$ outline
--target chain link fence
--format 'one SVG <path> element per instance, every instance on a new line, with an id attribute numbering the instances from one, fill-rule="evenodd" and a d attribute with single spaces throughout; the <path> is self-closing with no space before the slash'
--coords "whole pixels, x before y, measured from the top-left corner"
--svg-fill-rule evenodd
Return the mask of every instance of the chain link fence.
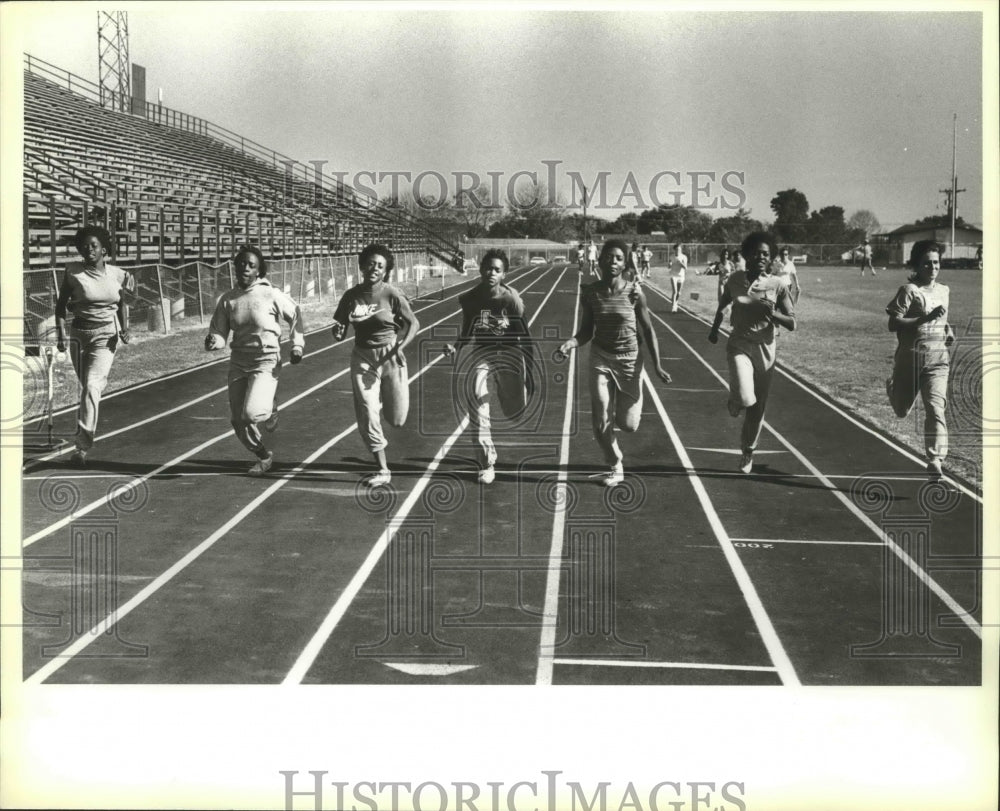
<path id="1" fill-rule="evenodd" d="M 126 268 L 136 281 L 135 294 L 130 298 L 129 325 L 132 332 L 167 335 L 192 325 L 207 326 L 220 296 L 235 286 L 231 259 L 218 264 L 197 261 L 174 267 L 160 264 L 139 265 Z M 271 283 L 301 304 L 311 304 L 329 311 L 331 317 L 340 296 L 358 282 L 357 258 L 352 255 L 268 260 L 268 279 Z M 62 276 L 61 268 L 26 270 L 22 275 L 23 287 L 25 342 L 30 344 L 55 343 L 55 307 Z M 396 266 L 390 281 L 412 299 L 440 297 L 445 289 L 468 278 L 426 252 L 404 252 L 395 255 Z"/>

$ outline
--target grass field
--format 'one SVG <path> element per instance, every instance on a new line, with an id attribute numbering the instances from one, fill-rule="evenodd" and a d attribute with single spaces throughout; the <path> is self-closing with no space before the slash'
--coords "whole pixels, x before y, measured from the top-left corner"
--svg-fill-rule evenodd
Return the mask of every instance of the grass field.
<path id="1" fill-rule="evenodd" d="M 876 278 L 860 278 L 855 268 L 802 266 L 798 270 L 803 292 L 797 308 L 799 327 L 794 333 L 782 332 L 779 338 L 779 361 L 829 394 L 833 399 L 907 445 L 922 458 L 922 407 L 919 403 L 907 419 L 898 420 L 887 403 L 883 383 L 890 372 L 896 343 L 895 336 L 888 332 L 884 307 L 907 276 L 905 269 L 882 270 Z M 959 338 L 954 350 L 952 391 L 948 409 L 951 449 L 946 468 L 981 487 L 982 453 L 981 349 L 976 326 L 982 311 L 982 274 L 977 271 L 943 271 L 941 280 L 951 288 L 951 321 Z M 207 326 L 192 318 L 175 333 L 159 337 L 140 332 L 115 361 L 109 391 L 223 357 L 223 353 L 207 355 L 201 344 Z M 681 298 L 689 310 L 710 319 L 715 311 L 717 277 L 689 275 Z M 74 404 L 79 396 L 76 381 L 67 357 L 57 363 L 56 408 Z M 32 359 L 36 382 L 26 379 L 24 403 L 28 417 L 42 412 L 44 388 L 37 359 Z M 333 301 L 310 301 L 303 308 L 307 330 L 327 326 L 332 319 Z M 670 285 L 663 269 L 653 268 L 652 281 L 667 291 Z M 225 371 L 220 367 L 219 385 L 224 385 Z M 768 408 L 781 409 L 781 401 L 773 401 Z M 456 275 L 449 282 L 465 281 Z"/>
<path id="2" fill-rule="evenodd" d="M 855 267 L 803 266 L 797 268 L 803 292 L 797 306 L 798 330 L 779 333 L 778 361 L 814 384 L 849 409 L 900 440 L 923 458 L 923 410 L 920 401 L 906 419 L 898 420 L 887 402 L 883 383 L 890 373 L 897 339 L 888 331 L 885 307 L 909 273 L 901 268 L 891 268 L 861 278 Z M 950 321 L 959 337 L 953 349 L 951 394 L 948 406 L 950 453 L 945 467 L 981 487 L 982 453 L 981 327 L 983 275 L 978 270 L 944 270 L 939 280 L 950 288 Z M 717 277 L 689 274 L 682 295 L 683 306 L 711 320 L 716 308 Z M 653 269 L 652 280 L 663 289 L 670 291 L 666 271 Z M 771 402 L 768 410 L 782 407 L 780 402 Z"/>

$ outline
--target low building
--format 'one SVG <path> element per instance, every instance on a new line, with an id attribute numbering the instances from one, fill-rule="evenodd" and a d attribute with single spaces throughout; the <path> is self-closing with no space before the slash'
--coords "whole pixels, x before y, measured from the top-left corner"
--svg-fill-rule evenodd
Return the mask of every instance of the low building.
<path id="1" fill-rule="evenodd" d="M 905 225 L 885 234 L 876 235 L 877 242 L 882 243 L 887 251 L 887 261 L 891 264 L 905 264 L 909 258 L 910 251 L 914 243 L 921 240 L 934 240 L 945 246 L 945 254 L 943 260 L 950 264 L 956 262 L 961 266 L 978 267 L 977 252 L 983 241 L 983 231 L 973 226 L 955 224 L 955 245 L 951 245 L 951 226 L 916 225 Z"/>

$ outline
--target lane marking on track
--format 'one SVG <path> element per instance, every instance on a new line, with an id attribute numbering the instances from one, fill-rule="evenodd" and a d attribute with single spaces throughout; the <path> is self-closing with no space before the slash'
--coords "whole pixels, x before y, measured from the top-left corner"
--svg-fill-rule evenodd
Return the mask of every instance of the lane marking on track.
<path id="1" fill-rule="evenodd" d="M 722 524 L 713 504 L 686 451 L 647 372 L 643 370 L 641 374 L 643 382 L 650 394 L 658 413 L 712 529 L 736 580 L 770 658 L 778 672 L 783 684 L 796 686 L 800 683 L 790 659 L 786 653 L 751 579 Z"/>
<path id="2" fill-rule="evenodd" d="M 662 662 L 590 659 L 583 658 L 575 659 L 555 659 L 554 664 L 561 665 L 607 667 L 680 669 L 730 670 L 739 671 L 771 672 L 777 673 L 778 669 L 772 666 L 737 665 L 710 663 L 671 662 Z"/>
<path id="3" fill-rule="evenodd" d="M 574 347 L 567 359 L 567 393 L 562 430 L 558 471 L 554 499 L 555 508 L 541 627 L 538 662 L 535 681 L 536 685 L 552 685 L 556 637 L 558 626 L 559 588 L 565 529 L 566 507 L 569 500 L 568 487 L 569 440 L 574 410 L 573 400 L 578 352 Z M 574 318 L 571 336 L 575 335 L 578 329 L 580 289 L 577 285 L 574 309 Z"/>
<path id="4" fill-rule="evenodd" d="M 161 465 L 150 472 L 124 482 L 122 486 L 112 491 L 26 538 L 22 542 L 22 549 L 47 536 L 114 499 L 119 498 L 129 492 L 137 486 L 173 467 L 214 444 L 233 435 L 231 430 L 217 435 Z M 278 408 L 283 409 L 301 400 L 335 380 L 348 374 L 349 367 L 318 383 L 288 400 Z M 454 317 L 457 313 L 453 312 L 433 323 L 421 329 L 418 334 L 432 329 L 447 320 Z M 415 380 L 429 367 L 440 360 L 442 356 L 438 356 L 409 380 Z M 543 273 L 539 278 L 532 281 L 529 286 L 541 280 Z"/>
<path id="5" fill-rule="evenodd" d="M 835 486 L 828 476 L 824 474 L 791 443 L 765 420 L 762 425 L 809 470 L 851 513 L 875 534 L 927 587 L 931 589 L 960 620 L 981 639 L 982 631 L 981 625 L 943 588 L 918 564 L 855 504 Z M 658 315 L 653 313 L 654 317 L 706 367 L 728 389 L 728 382 L 683 338 Z"/>
<path id="6" fill-rule="evenodd" d="M 58 657 L 51 660 L 25 680 L 25 684 L 41 684 L 92 642 L 109 632 L 119 622 L 148 599 L 206 551 L 255 510 L 303 469 L 300 465 L 271 485 L 208 537 L 153 580 L 122 606 L 112 609 L 111 613 L 68 647 Z M 346 429 L 315 451 L 303 464 L 307 464 L 320 456 L 355 429 L 356 424 Z"/>
<path id="7" fill-rule="evenodd" d="M 881 433 L 864 424 L 825 394 L 816 390 L 788 372 L 778 362 L 775 367 L 780 374 L 836 413 L 864 431 L 907 458 L 923 467 L 926 462 L 896 440 Z M 945 474 L 944 480 L 948 482 L 983 505 L 983 496 Z M 682 310 L 693 318 L 709 326 L 712 322 L 682 306 Z M 648 286 L 669 302 L 669 297 L 655 285 Z M 720 334 L 728 336 L 728 330 L 720 327 Z M 659 318 L 665 326 L 666 322 Z"/>
<path id="8" fill-rule="evenodd" d="M 76 655 L 103 634 L 107 633 L 122 619 L 148 599 L 272 496 L 291 481 L 310 464 L 355 430 L 357 426 L 356 421 L 315 451 L 292 470 L 282 476 L 208 537 L 153 580 L 144 588 L 122 606 L 114 609 L 88 632 L 80 637 L 63 652 L 25 680 L 25 684 L 37 684 L 44 681 Z M 414 381 L 441 360 L 444 355 L 438 355 L 411 377 L 408 382 Z"/>
<path id="9" fill-rule="evenodd" d="M 286 686 L 300 684 L 352 603 L 360 592 L 371 573 L 383 556 L 395 534 L 402 525 L 426 488 L 441 461 L 469 424 L 469 418 L 467 414 L 439 449 L 423 474 L 381 534 L 362 563 L 300 654 L 282 683 Z"/>
<path id="10" fill-rule="evenodd" d="M 374 544 L 366 557 L 298 657 L 282 683 L 286 686 L 300 684 L 326 645 L 353 602 L 361 591 L 376 566 L 386 552 L 393 537 L 408 518 L 410 512 L 428 485 L 434 473 L 459 438 L 470 424 L 470 416 L 467 411 L 453 432 L 441 446 L 423 474 Z M 547 295 L 528 323 L 529 327 L 534 323 L 548 299 Z M 562 274 L 551 287 L 554 291 Z"/>
<path id="11" fill-rule="evenodd" d="M 227 391 L 227 387 L 223 386 L 212 390 L 205 394 L 135 423 L 113 430 L 95 438 L 96 443 L 135 429 L 170 415 Z M 102 402 L 166 380 L 192 373 L 220 363 L 228 362 L 230 356 L 225 356 L 218 359 L 118 390 L 102 397 Z M 39 464 L 72 452 L 74 448 L 71 443 L 67 448 L 52 452 L 31 460 L 23 466 L 26 471 L 36 468 Z M 303 355 L 304 360 L 354 341 L 354 335 Z M 460 291 L 413 312 L 419 313 L 457 297 L 466 291 Z M 78 405 L 65 407 L 53 413 L 53 417 L 69 413 L 77 409 Z M 327 331 L 328 325 L 305 334 L 308 336 Z M 278 407 L 279 411 L 289 403 L 284 403 Z M 42 421 L 44 417 L 32 419 Z"/>
<path id="12" fill-rule="evenodd" d="M 828 545 L 871 546 L 883 546 L 881 542 L 868 541 L 817 540 L 793 539 L 771 539 L 749 538 L 729 538 L 735 543 L 783 544 L 805 544 Z"/>

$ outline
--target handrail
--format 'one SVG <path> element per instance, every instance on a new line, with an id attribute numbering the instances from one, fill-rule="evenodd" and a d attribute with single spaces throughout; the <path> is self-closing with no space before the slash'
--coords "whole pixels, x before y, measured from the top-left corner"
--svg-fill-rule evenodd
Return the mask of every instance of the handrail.
<path id="1" fill-rule="evenodd" d="M 279 163 L 294 177 L 297 171 L 301 170 L 303 182 L 316 184 L 342 199 L 346 198 L 359 207 L 419 230 L 427 242 L 440 250 L 454 253 L 456 249 L 452 243 L 430 229 L 421 221 L 408 212 L 393 208 L 375 196 L 359 194 L 356 189 L 301 162 L 209 121 L 147 100 L 140 116 L 155 123 L 162 123 L 180 130 L 210 137 L 234 149 L 238 145 L 241 153 L 266 163 L 269 157 L 272 168 L 277 168 Z M 44 60 L 24 53 L 26 71 L 47 79 L 51 76 L 69 91 L 102 103 L 101 88 L 96 84 Z M 112 107 L 130 109 L 132 105 L 116 105 L 118 93 L 112 92 Z"/>

